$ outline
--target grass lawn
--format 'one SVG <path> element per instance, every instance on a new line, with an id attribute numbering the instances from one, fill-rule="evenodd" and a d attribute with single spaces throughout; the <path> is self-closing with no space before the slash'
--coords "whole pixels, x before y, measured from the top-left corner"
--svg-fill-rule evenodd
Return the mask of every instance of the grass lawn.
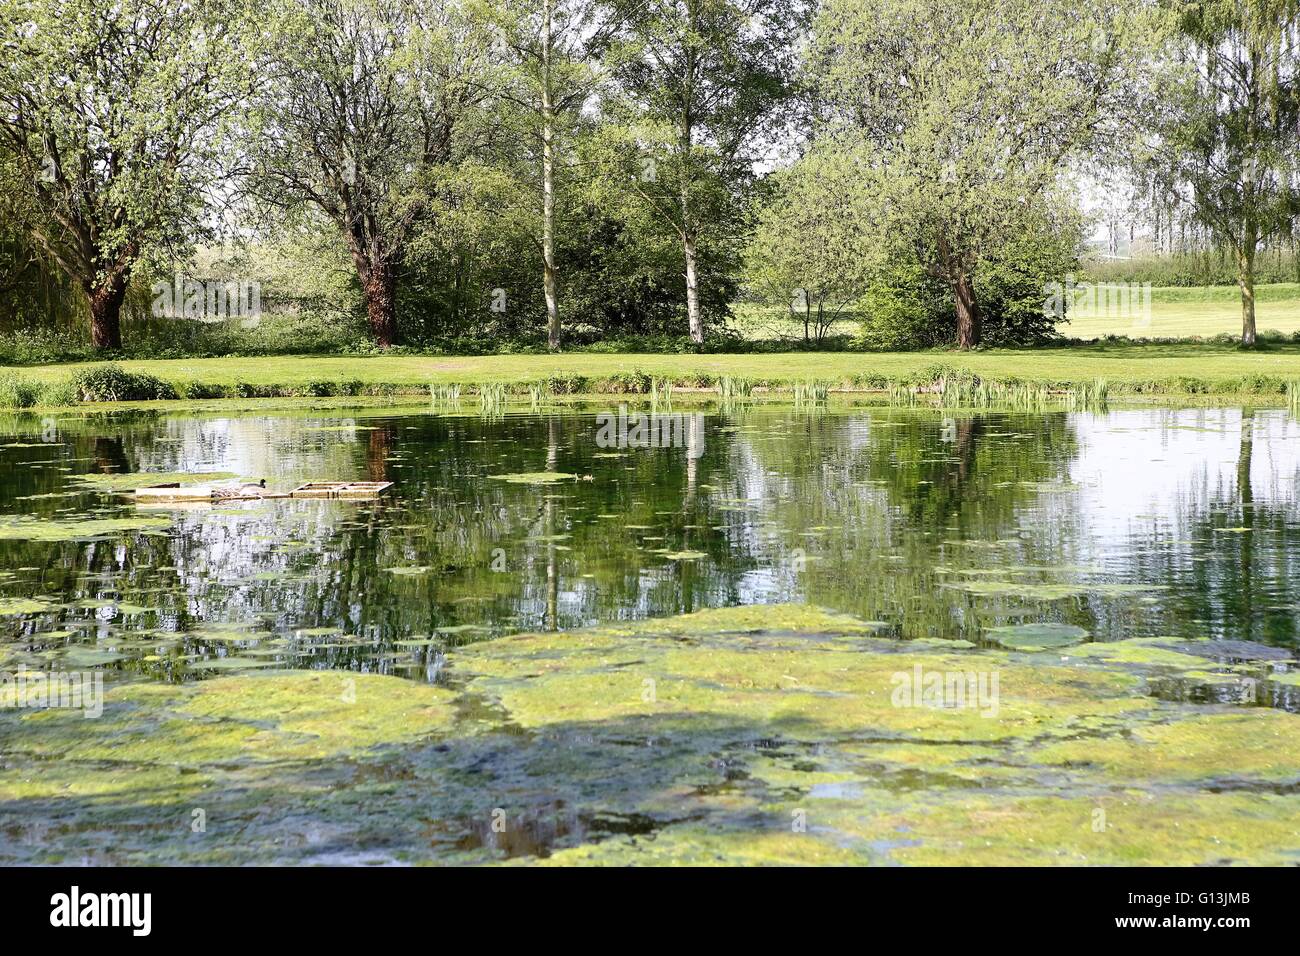
<path id="1" fill-rule="evenodd" d="M 1102 316 L 1075 318 L 1061 328 L 1062 333 L 1073 338 L 1094 339 L 1107 335 L 1156 338 L 1210 337 L 1221 334 L 1240 335 L 1241 315 L 1240 293 L 1236 287 L 1216 286 L 1196 288 L 1153 288 L 1150 323 L 1141 323 Z M 1256 326 L 1261 331 L 1273 331 L 1289 334 L 1300 331 L 1300 286 L 1291 282 L 1259 286 L 1256 291 Z"/>
<path id="2" fill-rule="evenodd" d="M 468 386 L 489 383 L 521 384 L 544 379 L 553 374 L 585 376 L 591 382 L 622 372 L 640 370 L 650 375 L 681 380 L 700 375 L 741 377 L 778 384 L 817 379 L 839 383 L 876 376 L 903 382 L 914 379 L 921 370 L 939 363 L 970 370 L 987 378 L 1008 378 L 1055 383 L 1086 382 L 1103 377 L 1118 390 L 1143 390 L 1179 377 L 1193 377 L 1224 393 L 1240 391 L 1240 379 L 1256 376 L 1300 380 L 1300 344 L 1286 344 L 1251 353 L 1212 343 L 1118 345 L 1100 343 L 1093 345 L 1032 350 L 991 350 L 978 352 L 710 354 L 573 354 L 466 357 L 424 356 L 292 356 L 126 361 L 119 363 L 128 370 L 148 373 L 170 382 L 231 386 L 239 382 L 260 386 L 299 386 L 314 382 L 360 382 L 367 385 L 424 386 L 433 383 L 458 383 Z M 12 369 L 23 376 L 49 382 L 71 375 L 85 363 Z"/>
<path id="3" fill-rule="evenodd" d="M 1152 287 L 1150 321 L 1136 322 L 1129 318 L 1075 315 L 1058 328 L 1062 334 L 1074 339 L 1091 340 L 1111 335 L 1139 338 L 1207 338 L 1222 334 L 1239 335 L 1241 330 L 1240 293 L 1236 286 L 1206 287 Z M 1300 284 L 1294 283 L 1261 284 L 1256 289 L 1256 323 L 1259 330 L 1289 334 L 1300 332 Z M 739 329 L 748 338 L 782 337 L 802 338 L 802 324 L 791 319 L 785 309 L 748 304 L 734 306 Z M 846 319 L 837 322 L 832 331 L 836 334 L 857 335 L 857 320 Z"/>

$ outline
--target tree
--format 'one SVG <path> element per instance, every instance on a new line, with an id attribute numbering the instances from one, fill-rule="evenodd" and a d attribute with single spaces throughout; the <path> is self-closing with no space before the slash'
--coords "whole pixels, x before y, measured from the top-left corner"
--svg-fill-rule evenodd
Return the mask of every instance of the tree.
<path id="1" fill-rule="evenodd" d="M 1300 211 L 1300 195 L 1297 191 L 1297 151 L 1300 147 L 1300 4 L 1293 0 L 1205 0 L 1168 6 L 1165 45 L 1157 65 L 1163 69 L 1155 103 L 1144 126 L 1150 151 L 1144 170 L 1147 178 L 1175 200 L 1190 200 L 1194 217 L 1230 248 L 1236 263 L 1242 310 L 1242 346 L 1253 347 L 1256 340 L 1254 277 L 1256 253 L 1270 238 L 1290 234 Z"/>
<path id="2" fill-rule="evenodd" d="M 983 260 L 1021 232 L 1025 218 L 1067 170 L 1069 162 L 1106 131 L 1131 58 L 1126 51 L 1127 14 L 1111 0 L 827 0 L 816 22 L 811 77 L 841 148 L 854 152 L 872 201 L 867 212 L 878 235 L 894 238 L 948 288 L 957 313 L 957 345 L 965 350 L 981 342 L 981 312 L 975 277 Z"/>
<path id="3" fill-rule="evenodd" d="M 747 280 L 752 290 L 769 301 L 785 303 L 794 319 L 803 321 L 805 342 L 813 329 L 819 342 L 837 318 L 857 305 L 864 292 L 869 247 L 874 238 L 865 232 L 859 181 L 850 156 L 836 149 L 822 149 L 815 145 L 801 159 L 768 178 L 773 195 L 761 206 L 747 256 Z"/>
<path id="4" fill-rule="evenodd" d="M 556 163 L 565 141 L 575 130 L 581 109 L 591 96 L 598 73 L 594 57 L 606 39 L 599 7 L 591 0 L 540 0 L 540 6 L 533 0 L 502 0 L 494 15 L 513 57 L 515 78 L 509 98 L 524 112 L 524 152 L 536 157 L 540 183 L 540 246 L 549 349 L 559 350 L 561 333 L 556 252 Z"/>
<path id="5" fill-rule="evenodd" d="M 699 297 L 700 242 L 710 229 L 725 231 L 733 220 L 738 189 L 751 180 L 757 154 L 780 118 L 778 107 L 788 98 L 802 11 L 792 0 L 609 0 L 615 38 L 606 62 L 614 83 L 614 96 L 606 101 L 606 116 L 622 125 L 621 153 L 624 179 L 655 214 L 678 234 L 684 259 L 686 300 L 690 337 L 699 344 L 704 336 Z"/>
<path id="6" fill-rule="evenodd" d="M 184 5 L 157 0 L 0 0 L 0 135 L 19 169 L 26 210 L 22 225 L 29 238 L 84 292 L 89 306 L 92 343 L 99 349 L 121 348 L 120 312 L 130 279 L 143 262 L 164 253 L 176 256 L 205 230 L 205 194 L 220 178 L 224 125 L 244 98 L 260 32 L 246 29 L 245 10 L 233 0 L 194 0 Z"/>
<path id="7" fill-rule="evenodd" d="M 491 39 L 482 21 L 451 0 L 293 0 L 277 28 L 277 53 L 257 107 L 258 129 L 250 139 L 250 163 L 256 196 L 275 210 L 316 209 L 334 223 L 345 242 L 361 284 L 371 333 L 381 349 L 392 346 L 399 338 L 396 287 L 405 249 L 417 223 L 438 201 L 431 185 L 441 181 L 443 172 L 471 153 L 487 125 L 480 122 L 493 98 L 487 71 Z"/>

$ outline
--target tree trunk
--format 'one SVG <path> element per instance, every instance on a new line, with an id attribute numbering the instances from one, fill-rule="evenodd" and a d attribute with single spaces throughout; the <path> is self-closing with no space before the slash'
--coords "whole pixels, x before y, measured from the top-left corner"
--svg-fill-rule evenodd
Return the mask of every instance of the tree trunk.
<path id="1" fill-rule="evenodd" d="M 1240 523 L 1243 528 L 1252 529 L 1245 533 L 1233 536 L 1240 547 L 1240 572 L 1239 587 L 1236 592 L 1242 600 L 1241 614 L 1235 621 L 1241 630 L 1241 637 L 1245 640 L 1255 640 L 1253 604 L 1253 532 L 1255 513 L 1251 479 L 1253 451 L 1254 409 L 1243 409 L 1241 418 L 1237 480 L 1241 512 Z"/>
<path id="2" fill-rule="evenodd" d="M 679 149 L 681 153 L 681 232 L 683 241 L 688 320 L 690 337 L 694 343 L 702 344 L 704 340 L 703 328 L 698 295 L 697 258 L 697 236 L 692 224 L 692 208 L 690 190 L 693 138 L 693 121 L 690 105 L 686 106 L 681 119 Z M 693 75 L 694 63 L 693 55 L 687 54 L 686 71 L 688 76 Z"/>
<path id="3" fill-rule="evenodd" d="M 952 282 L 957 314 L 957 343 L 959 348 L 964 350 L 979 346 L 981 337 L 981 319 L 975 291 L 971 278 L 968 274 L 962 273 Z"/>
<path id="4" fill-rule="evenodd" d="M 1255 243 L 1248 237 L 1250 241 L 1238 254 L 1238 280 L 1241 297 L 1243 328 L 1241 343 L 1243 348 L 1253 348 L 1256 344 L 1256 329 L 1254 275 Z"/>
<path id="5" fill-rule="evenodd" d="M 395 278 L 390 264 L 384 261 L 379 261 L 372 264 L 363 286 L 365 297 L 370 331 L 377 345 L 382 349 L 386 349 L 395 344 L 397 337 L 397 327 L 395 293 Z"/>
<path id="6" fill-rule="evenodd" d="M 121 346 L 120 317 L 121 307 L 124 301 L 129 277 L 124 270 L 102 279 L 99 285 L 88 289 L 92 344 L 97 351 L 119 350 Z"/>
<path id="7" fill-rule="evenodd" d="M 691 340 L 696 343 L 703 343 L 704 337 L 698 294 L 697 263 L 697 250 L 695 235 L 689 230 L 684 233 L 683 239 L 688 319 Z M 682 202 L 685 206 L 686 199 L 684 194 Z"/>
<path id="8" fill-rule="evenodd" d="M 560 321 L 559 317 L 554 246 L 554 130 L 555 120 L 551 94 L 550 58 L 552 43 L 552 0 L 543 0 L 542 75 L 542 87 L 541 91 L 543 156 L 542 163 L 543 221 L 543 270 L 544 290 L 547 312 L 548 347 L 552 352 L 560 349 Z"/>

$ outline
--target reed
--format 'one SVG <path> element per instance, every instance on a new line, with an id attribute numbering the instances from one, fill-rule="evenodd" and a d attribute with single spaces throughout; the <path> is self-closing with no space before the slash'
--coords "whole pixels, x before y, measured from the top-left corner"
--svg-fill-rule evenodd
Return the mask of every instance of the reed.
<path id="1" fill-rule="evenodd" d="M 1055 386 L 1044 383 L 986 380 L 963 370 L 943 369 L 927 382 L 916 385 L 891 382 L 888 387 L 890 405 L 915 405 L 928 396 L 940 408 L 1007 409 L 1021 411 L 1074 410 L 1105 411 L 1111 387 L 1106 379 L 1098 378 L 1090 382 Z"/>
<path id="2" fill-rule="evenodd" d="M 663 404 L 671 409 L 674 386 L 672 379 L 660 378 L 655 377 L 651 381 L 650 393 L 652 405 Z"/>
<path id="3" fill-rule="evenodd" d="M 457 384 L 442 385 L 432 384 L 428 387 L 433 404 L 455 406 L 459 405 L 461 396 L 461 385 Z"/>
<path id="4" fill-rule="evenodd" d="M 809 380 L 810 381 L 796 382 L 793 386 L 793 397 L 796 405 L 825 405 L 829 395 L 829 384 L 823 381 Z"/>
<path id="5" fill-rule="evenodd" d="M 504 384 L 497 382 L 479 384 L 476 390 L 480 400 L 480 413 L 485 415 L 496 416 L 503 414 L 507 400 L 507 390 Z"/>
<path id="6" fill-rule="evenodd" d="M 731 402 L 751 398 L 755 384 L 747 379 L 725 375 L 720 378 L 718 387 L 721 399 L 725 402 Z"/>

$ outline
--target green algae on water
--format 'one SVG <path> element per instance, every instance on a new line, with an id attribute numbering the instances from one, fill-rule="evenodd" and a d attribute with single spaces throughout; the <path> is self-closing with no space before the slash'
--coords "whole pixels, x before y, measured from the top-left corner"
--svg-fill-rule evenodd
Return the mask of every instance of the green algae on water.
<path id="1" fill-rule="evenodd" d="M 976 580 L 944 582 L 941 587 L 964 591 L 976 596 L 993 597 L 998 596 L 1016 597 L 1032 601 L 1054 601 L 1084 595 L 1096 595 L 1106 597 L 1118 597 L 1148 593 L 1163 590 L 1160 586 L 1136 584 L 1102 583 L 1039 584 L 1005 581 Z"/>
<path id="2" fill-rule="evenodd" d="M 579 477 L 575 474 L 558 472 L 545 471 L 541 472 L 525 472 L 521 473 L 487 476 L 492 479 L 515 484 L 542 485 L 567 481 L 573 481 Z"/>
<path id="3" fill-rule="evenodd" d="M 20 515 L 10 516 L 0 516 L 0 540 L 22 540 L 40 542 L 53 542 L 87 540 L 135 532 L 161 531 L 172 526 L 172 521 L 168 518 L 141 515 L 117 518 L 86 517 L 82 518 L 37 518 Z"/>
<path id="4" fill-rule="evenodd" d="M 95 490 L 109 492 L 126 491 L 149 486 L 176 483 L 183 484 L 198 484 L 237 479 L 239 475 L 229 472 L 196 472 L 136 473 L 100 473 L 77 475 L 74 480 Z"/>
<path id="5" fill-rule="evenodd" d="M 27 598 L 6 598 L 0 597 L 0 616 L 12 616 L 36 614 L 58 609 L 59 605 L 46 601 Z"/>

